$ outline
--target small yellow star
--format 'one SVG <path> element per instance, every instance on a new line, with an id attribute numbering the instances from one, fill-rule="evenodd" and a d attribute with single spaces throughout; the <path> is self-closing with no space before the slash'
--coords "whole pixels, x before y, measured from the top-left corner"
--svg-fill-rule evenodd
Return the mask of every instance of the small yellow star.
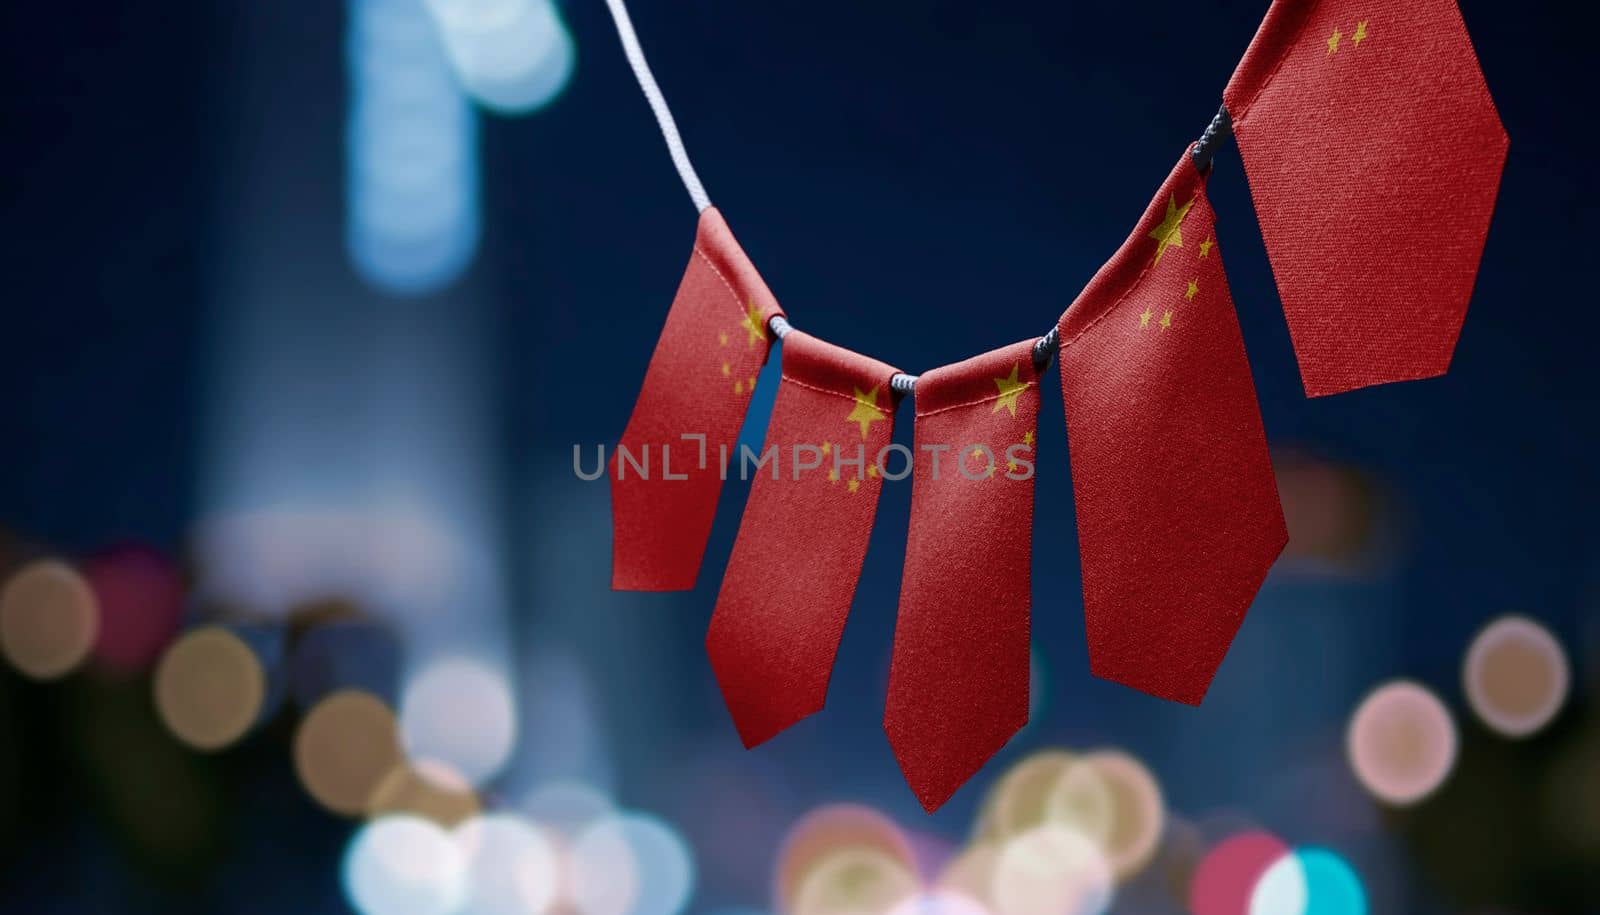
<path id="1" fill-rule="evenodd" d="M 984 455 L 984 451 L 981 447 L 975 446 L 970 453 L 970 456 L 975 459 L 982 459 Z"/>
<path id="2" fill-rule="evenodd" d="M 756 386 L 757 381 L 756 377 L 749 377 L 747 384 L 747 390 L 753 393 Z"/>
<path id="3" fill-rule="evenodd" d="M 1151 312 L 1148 308 L 1140 314 L 1140 328 L 1144 329 L 1148 327 L 1151 315 Z"/>
<path id="4" fill-rule="evenodd" d="M 721 346 L 728 346 L 729 335 L 725 332 L 719 332 L 718 337 L 720 347 Z"/>
<path id="5" fill-rule="evenodd" d="M 1165 311 L 1159 324 L 1163 331 L 1169 328 L 1171 324 L 1172 315 L 1172 311 Z"/>
<path id="6" fill-rule="evenodd" d="M 744 393 L 743 380 L 736 380 L 734 384 L 733 390 L 736 395 Z"/>
<path id="7" fill-rule="evenodd" d="M 878 477 L 879 473 L 876 463 L 868 466 L 867 473 L 868 477 L 875 479 Z"/>
<path id="8" fill-rule="evenodd" d="M 839 478 L 837 468 L 833 468 L 828 471 L 828 480 L 832 483 L 837 483 Z"/>
<path id="9" fill-rule="evenodd" d="M 752 347 L 758 342 L 765 342 L 767 338 L 767 332 L 765 323 L 762 319 L 761 311 L 750 301 L 747 311 L 739 324 L 747 331 L 747 347 Z"/>
<path id="10" fill-rule="evenodd" d="M 1343 34 L 1338 28 L 1335 28 L 1327 41 L 1328 54 L 1330 55 L 1336 52 Z"/>
<path id="11" fill-rule="evenodd" d="M 1035 434 L 1033 430 L 1028 430 L 1023 437 L 1024 444 L 1030 447 L 1034 444 L 1035 438 Z"/>
<path id="12" fill-rule="evenodd" d="M 1019 364 L 1014 363 L 1012 370 L 1007 378 L 999 378 L 993 379 L 999 391 L 999 396 L 994 403 L 991 412 L 997 412 L 1004 406 L 1014 418 L 1018 407 L 1018 397 L 1028 387 L 1027 383 L 1019 380 Z"/>
<path id="13" fill-rule="evenodd" d="M 1008 472 L 1011 473 L 1016 473 L 1020 466 L 1014 461 L 1008 460 L 1007 464 Z"/>
<path id="14" fill-rule="evenodd" d="M 865 393 L 858 388 L 854 388 L 854 398 L 855 404 L 852 410 L 846 418 L 846 422 L 854 422 L 859 424 L 862 440 L 867 439 L 871 423 L 884 420 L 884 413 L 877 403 L 879 387 L 875 386 Z"/>
<path id="15" fill-rule="evenodd" d="M 1368 20 L 1362 20 L 1358 22 L 1356 30 L 1351 39 L 1353 46 L 1358 47 L 1361 41 L 1368 37 L 1367 28 Z"/>
<path id="16" fill-rule="evenodd" d="M 1185 294 L 1185 299 L 1191 301 L 1199 291 L 1198 282 L 1198 278 L 1189 280 Z"/>
<path id="17" fill-rule="evenodd" d="M 730 377 L 731 373 L 731 368 L 730 363 L 724 361 L 721 365 L 721 374 L 725 377 Z"/>
<path id="18" fill-rule="evenodd" d="M 1158 246 L 1154 261 L 1157 265 L 1168 246 L 1184 247 L 1181 231 L 1181 224 L 1194 203 L 1192 199 L 1181 207 L 1177 206 L 1173 197 L 1169 195 L 1169 201 L 1164 219 L 1147 237 L 1157 240 Z"/>
<path id="19" fill-rule="evenodd" d="M 1211 249 L 1216 245 L 1212 237 L 1208 236 L 1206 240 L 1201 243 L 1200 248 L 1199 256 L 1203 258 L 1208 257 Z"/>
<path id="20" fill-rule="evenodd" d="M 828 456 L 831 452 L 831 443 L 824 441 L 821 446 L 821 454 L 824 456 Z"/>
<path id="21" fill-rule="evenodd" d="M 847 488 L 850 493 L 854 493 L 857 492 L 860 486 L 860 479 L 853 478 L 847 481 Z"/>

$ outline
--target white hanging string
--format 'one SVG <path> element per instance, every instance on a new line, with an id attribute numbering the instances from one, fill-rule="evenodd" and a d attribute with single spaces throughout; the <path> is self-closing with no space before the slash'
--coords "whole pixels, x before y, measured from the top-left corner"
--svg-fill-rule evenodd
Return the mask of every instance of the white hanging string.
<path id="1" fill-rule="evenodd" d="M 651 108 L 668 147 L 671 158 L 697 210 L 703 211 L 710 206 L 710 200 L 690 161 L 671 112 L 646 60 L 627 10 L 624 0 L 606 0 L 621 40 L 626 57 Z"/>
<path id="2" fill-rule="evenodd" d="M 624 0 L 606 0 L 629 63 L 658 123 L 673 162 L 693 202 L 701 212 L 710 206 L 710 200 L 689 159 L 672 114 L 644 56 Z M 1208 171 L 1216 147 L 1231 135 L 1231 118 L 1224 107 L 1219 111 L 1198 142 L 1192 145 L 1190 154 L 1200 172 Z M 1060 344 L 1058 329 L 1053 327 L 1035 343 L 1033 355 L 1036 365 L 1042 370 L 1056 353 Z M 918 376 L 897 373 L 892 380 L 892 389 L 903 394 L 911 394 Z M 782 316 L 774 316 L 768 325 L 780 340 L 793 328 Z"/>

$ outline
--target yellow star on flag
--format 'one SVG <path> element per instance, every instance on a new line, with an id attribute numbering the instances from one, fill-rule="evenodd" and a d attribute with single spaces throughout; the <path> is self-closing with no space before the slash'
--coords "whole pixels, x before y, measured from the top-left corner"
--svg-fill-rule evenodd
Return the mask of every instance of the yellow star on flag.
<path id="1" fill-rule="evenodd" d="M 1004 406 L 1014 418 L 1018 407 L 1018 398 L 1021 392 L 1027 388 L 1027 383 L 1018 379 L 1020 364 L 1014 363 L 1012 370 L 1007 378 L 999 378 L 993 379 L 999 391 L 999 395 L 992 408 L 991 412 L 997 412 Z"/>
<path id="2" fill-rule="evenodd" d="M 760 310 L 750 301 L 747 310 L 739 325 L 747 331 L 747 347 L 753 346 L 758 342 L 765 342 L 767 338 L 766 324 L 762 319 Z"/>
<path id="3" fill-rule="evenodd" d="M 832 483 L 837 483 L 839 478 L 837 468 L 833 468 L 828 471 L 828 480 Z"/>
<path id="4" fill-rule="evenodd" d="M 821 454 L 824 456 L 828 456 L 831 452 L 831 443 L 824 441 L 821 446 Z"/>
<path id="5" fill-rule="evenodd" d="M 1151 312 L 1148 308 L 1140 314 L 1140 328 L 1143 329 L 1148 328 Z"/>
<path id="6" fill-rule="evenodd" d="M 1208 257 L 1211 250 L 1216 244 L 1212 237 L 1208 236 L 1206 240 L 1201 243 L 1200 247 L 1199 256 L 1203 258 Z"/>
<path id="7" fill-rule="evenodd" d="M 1358 21 L 1356 30 L 1351 39 L 1353 45 L 1358 47 L 1361 41 L 1368 37 L 1367 28 L 1368 20 Z"/>
<path id="8" fill-rule="evenodd" d="M 1030 429 L 1025 433 L 1023 438 L 1024 444 L 1030 447 L 1034 444 L 1035 436 L 1034 431 Z"/>
<path id="9" fill-rule="evenodd" d="M 857 492 L 860 486 L 860 480 L 856 478 L 853 478 L 847 481 L 847 488 L 850 493 L 854 493 Z"/>
<path id="10" fill-rule="evenodd" d="M 1338 49 L 1339 43 L 1344 34 L 1336 27 L 1327 41 L 1328 54 L 1332 56 Z"/>
<path id="11" fill-rule="evenodd" d="M 878 468 L 876 464 L 870 464 L 867 469 L 867 476 L 870 478 L 876 479 L 879 474 Z"/>
<path id="12" fill-rule="evenodd" d="M 735 380 L 733 390 L 736 395 L 744 393 L 743 382 L 742 380 Z"/>
<path id="13" fill-rule="evenodd" d="M 1169 328 L 1171 324 L 1172 315 L 1172 311 L 1165 311 L 1159 325 L 1163 331 Z"/>
<path id="14" fill-rule="evenodd" d="M 1188 282 L 1185 294 L 1185 299 L 1192 301 L 1199 290 L 1197 277 Z"/>
<path id="15" fill-rule="evenodd" d="M 719 332 L 718 337 L 720 346 L 727 346 L 729 338 L 729 335 L 725 332 Z"/>
<path id="16" fill-rule="evenodd" d="M 1169 195 L 1169 201 L 1164 220 L 1147 236 L 1155 239 L 1159 245 L 1154 259 L 1157 265 L 1168 246 L 1184 247 L 1181 231 L 1181 224 L 1194 202 L 1193 198 L 1181 207 L 1177 206 L 1174 198 Z"/>
<path id="17" fill-rule="evenodd" d="M 864 393 L 858 388 L 853 388 L 855 405 L 846 419 L 847 422 L 854 422 L 859 424 L 862 439 L 866 440 L 871 423 L 884 419 L 884 414 L 877 404 L 879 387 L 875 386 L 870 390 Z"/>

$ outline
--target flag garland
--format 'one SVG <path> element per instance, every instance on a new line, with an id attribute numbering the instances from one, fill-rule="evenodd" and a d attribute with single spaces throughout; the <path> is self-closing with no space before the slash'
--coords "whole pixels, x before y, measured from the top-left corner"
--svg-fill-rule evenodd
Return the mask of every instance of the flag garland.
<path id="1" fill-rule="evenodd" d="M 1200 142 L 1188 148 L 1126 240 L 1046 335 L 916 377 L 794 330 L 704 192 L 640 49 L 622 0 L 607 0 L 626 51 L 701 218 L 696 244 L 612 466 L 614 589 L 677 590 L 693 587 L 748 394 L 774 336 L 785 336 L 783 376 L 762 456 L 775 462 L 754 483 L 707 634 L 708 657 L 743 742 L 753 747 L 821 708 L 873 521 L 898 399 L 914 390 L 917 449 L 955 443 L 941 479 L 938 459 L 913 461 L 912 508 L 884 727 L 906 779 L 926 809 L 935 810 L 1027 722 L 1033 462 L 1039 374 L 1058 351 L 1077 515 L 1091 671 L 1170 701 L 1199 704 L 1266 574 L 1288 540 L 1254 390 L 1205 191 L 1214 144 L 1236 134 L 1308 396 L 1442 374 L 1447 369 L 1477 272 L 1508 143 L 1454 0 L 1275 0 L 1224 92 L 1224 106 Z M 667 474 L 668 448 L 698 443 L 697 460 Z M 661 457 L 654 477 L 629 464 L 654 446 Z M 1354 143 L 1345 124 L 1362 124 Z"/>

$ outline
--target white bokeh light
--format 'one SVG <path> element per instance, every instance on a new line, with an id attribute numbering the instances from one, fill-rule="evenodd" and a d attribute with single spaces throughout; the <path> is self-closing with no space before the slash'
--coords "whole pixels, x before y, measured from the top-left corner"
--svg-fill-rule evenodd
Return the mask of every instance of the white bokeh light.
<path id="1" fill-rule="evenodd" d="M 440 761 L 450 766 L 475 786 L 483 785 L 504 767 L 514 747 L 516 735 L 516 714 L 510 685 L 503 670 L 466 658 L 448 658 L 436 661 L 419 672 L 407 685 L 401 703 L 400 722 L 404 745 L 410 758 L 417 762 Z"/>
<path id="2" fill-rule="evenodd" d="M 466 902 L 461 915 L 540 915 L 552 906 L 558 894 L 560 865 L 556 848 L 538 828 L 515 816 L 498 814 L 471 818 L 456 828 L 455 837 L 464 857 L 467 879 Z"/>
<path id="3" fill-rule="evenodd" d="M 363 915 L 452 915 L 458 911 L 465 897 L 465 860 L 455 839 L 436 824 L 415 816 L 399 815 L 376 818 L 356 833 L 346 854 L 343 868 L 345 892 L 352 906 Z"/>
<path id="4" fill-rule="evenodd" d="M 1309 902 L 1309 893 L 1305 870 L 1298 855 L 1291 852 L 1284 854 L 1265 871 L 1257 882 L 1250 896 L 1248 915 L 1306 915 Z"/>
<path id="5" fill-rule="evenodd" d="M 391 292 L 426 293 L 442 288 L 458 276 L 475 254 L 480 234 L 478 146 L 476 117 L 457 83 L 443 42 L 422 0 L 349 0 L 350 32 L 348 47 L 350 110 L 347 128 L 347 243 L 353 263 L 368 281 Z"/>
<path id="6" fill-rule="evenodd" d="M 565 87 L 573 68 L 575 56 L 573 41 L 551 0 L 426 0 L 438 26 L 450 61 L 462 86 L 478 103 L 498 112 L 510 114 L 530 112 L 549 102 Z"/>
<path id="7" fill-rule="evenodd" d="M 572 848 L 569 867 L 574 902 L 587 915 L 675 915 L 685 907 L 694 889 L 694 865 L 687 845 L 671 827 L 652 817 L 635 814 L 622 814 L 598 820 L 582 831 Z"/>

